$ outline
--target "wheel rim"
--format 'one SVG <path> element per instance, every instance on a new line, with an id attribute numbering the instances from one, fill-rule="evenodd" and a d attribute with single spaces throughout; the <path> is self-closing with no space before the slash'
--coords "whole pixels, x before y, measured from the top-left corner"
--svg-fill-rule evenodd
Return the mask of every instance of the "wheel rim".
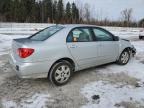
<path id="1" fill-rule="evenodd" d="M 123 52 L 122 55 L 121 59 L 122 63 L 127 63 L 129 59 L 129 56 L 128 52 Z"/>
<path id="2" fill-rule="evenodd" d="M 63 65 L 59 67 L 58 67 L 55 73 L 55 80 L 60 83 L 64 83 L 65 82 L 69 79 L 70 75 L 70 69 L 67 65 Z"/>

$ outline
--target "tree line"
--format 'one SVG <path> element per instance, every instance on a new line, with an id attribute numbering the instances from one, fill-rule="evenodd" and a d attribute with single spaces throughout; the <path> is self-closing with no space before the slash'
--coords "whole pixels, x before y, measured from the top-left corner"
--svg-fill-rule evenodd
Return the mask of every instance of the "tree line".
<path id="1" fill-rule="evenodd" d="M 79 2 L 79 6 L 77 8 L 77 5 L 73 2 L 74 3 L 67 2 L 66 4 L 62 2 L 64 1 L 62 0 L 0 0 L 0 22 L 20 22 L 25 23 L 23 22 L 32 23 L 64 23 L 62 24 L 69 23 L 69 24 L 74 23 L 91 24 L 103 26 L 112 26 L 137 27 L 144 27 L 144 19 L 141 20 L 137 22 L 132 20 L 132 16 L 133 10 L 131 9 L 124 9 L 121 13 L 121 19 L 120 19 L 116 21 L 110 21 L 109 19 L 105 18 L 97 19 L 99 18 L 91 18 L 95 16 L 91 16 L 92 10 L 90 10 L 90 6 L 87 4 L 86 3 L 83 7 Z M 103 17 L 99 15 L 98 17 Z M 81 9 L 80 7 L 81 5 Z"/>
<path id="2" fill-rule="evenodd" d="M 113 20 L 109 20 L 107 17 L 103 18 L 99 15 L 100 16 L 96 16 L 101 18 L 93 18 L 91 17 L 91 13 L 87 5 L 84 9 L 85 15 L 84 13 L 86 20 L 84 22 L 88 24 L 91 24 L 103 26 L 112 26 L 127 27 L 144 27 L 144 18 L 138 21 L 135 21 L 133 18 L 133 9 L 131 8 L 127 8 L 121 11 L 120 13 L 120 17 L 119 19 L 115 21 Z"/>
<path id="3" fill-rule="evenodd" d="M 68 2 L 65 7 L 63 1 L 64 0 L 38 0 L 40 1 L 32 0 L 0 0 L 0 21 L 3 22 L 24 22 L 41 23 L 48 23 L 46 22 L 53 23 L 78 23 L 80 18 L 79 17 L 79 10 L 76 5 L 77 4 L 73 3 L 72 4 Z"/>

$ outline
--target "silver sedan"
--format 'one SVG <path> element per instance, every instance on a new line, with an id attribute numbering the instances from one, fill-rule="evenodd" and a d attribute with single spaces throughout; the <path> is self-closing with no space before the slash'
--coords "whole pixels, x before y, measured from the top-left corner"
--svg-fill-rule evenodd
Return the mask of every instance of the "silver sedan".
<path id="1" fill-rule="evenodd" d="M 12 43 L 12 50 L 10 56 L 10 63 L 14 69 L 15 69 L 18 76 L 22 78 L 39 78 L 48 77 L 51 81 L 53 83 L 56 85 L 62 85 L 67 83 L 71 77 L 74 72 L 77 71 L 91 67 L 92 67 L 112 62 L 116 62 L 121 65 L 123 65 L 127 64 L 131 56 L 131 55 L 135 55 L 136 51 L 134 47 L 128 40 L 122 39 L 114 35 L 108 31 L 102 28 L 96 26 L 88 25 L 56 25 L 44 29 L 33 35 L 27 38 L 14 39 Z"/>

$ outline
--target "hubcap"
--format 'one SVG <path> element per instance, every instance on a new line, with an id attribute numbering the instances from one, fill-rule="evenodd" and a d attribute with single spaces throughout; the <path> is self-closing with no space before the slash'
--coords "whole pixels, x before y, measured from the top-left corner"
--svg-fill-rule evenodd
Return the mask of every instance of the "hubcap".
<path id="1" fill-rule="evenodd" d="M 58 67 L 55 73 L 55 80 L 60 83 L 66 82 L 69 78 L 70 76 L 70 68 L 68 66 L 64 65 L 63 65 L 59 67 Z"/>
<path id="2" fill-rule="evenodd" d="M 129 56 L 128 52 L 123 52 L 122 55 L 121 59 L 122 63 L 127 63 L 128 59 L 129 61 Z"/>

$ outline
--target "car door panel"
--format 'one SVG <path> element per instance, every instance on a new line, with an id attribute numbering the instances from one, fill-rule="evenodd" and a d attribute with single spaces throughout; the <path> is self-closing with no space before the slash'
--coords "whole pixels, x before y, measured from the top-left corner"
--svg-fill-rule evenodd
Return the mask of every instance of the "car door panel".
<path id="1" fill-rule="evenodd" d="M 115 61 L 119 52 L 118 49 L 119 46 L 117 41 L 103 41 L 105 42 L 100 42 L 100 46 L 98 52 L 99 57 L 100 57 L 102 62 L 106 62 L 106 63 Z"/>
<path id="2" fill-rule="evenodd" d="M 93 28 L 93 31 L 96 37 L 98 43 L 100 43 L 100 44 L 98 48 L 98 54 L 99 60 L 101 63 L 102 64 L 111 62 L 115 61 L 118 55 L 119 51 L 119 46 L 118 41 L 114 41 L 113 38 L 112 34 L 111 34 L 108 32 L 102 29 L 97 28 Z"/>
<path id="3" fill-rule="evenodd" d="M 87 36 L 87 35 L 91 36 L 92 39 L 92 35 L 90 31 L 90 30 L 88 31 L 84 29 L 86 28 L 76 28 L 72 31 L 71 32 L 68 37 L 68 40 L 67 45 L 69 50 L 71 54 L 80 67 L 82 69 L 93 66 L 97 65 L 96 64 L 96 60 L 98 55 L 97 51 L 98 53 L 98 45 L 96 45 L 96 42 L 89 38 L 89 40 Z M 74 40 L 69 40 L 72 39 Z M 90 33 L 88 33 L 89 31 Z"/>
<path id="4" fill-rule="evenodd" d="M 78 64 L 81 68 L 85 68 L 89 67 L 94 66 L 96 65 L 96 61 L 98 53 L 96 52 L 98 52 L 98 48 L 95 44 L 95 42 L 88 42 L 84 43 L 80 42 L 82 43 L 68 43 L 67 45 L 70 51 L 70 52 L 77 62 Z"/>

